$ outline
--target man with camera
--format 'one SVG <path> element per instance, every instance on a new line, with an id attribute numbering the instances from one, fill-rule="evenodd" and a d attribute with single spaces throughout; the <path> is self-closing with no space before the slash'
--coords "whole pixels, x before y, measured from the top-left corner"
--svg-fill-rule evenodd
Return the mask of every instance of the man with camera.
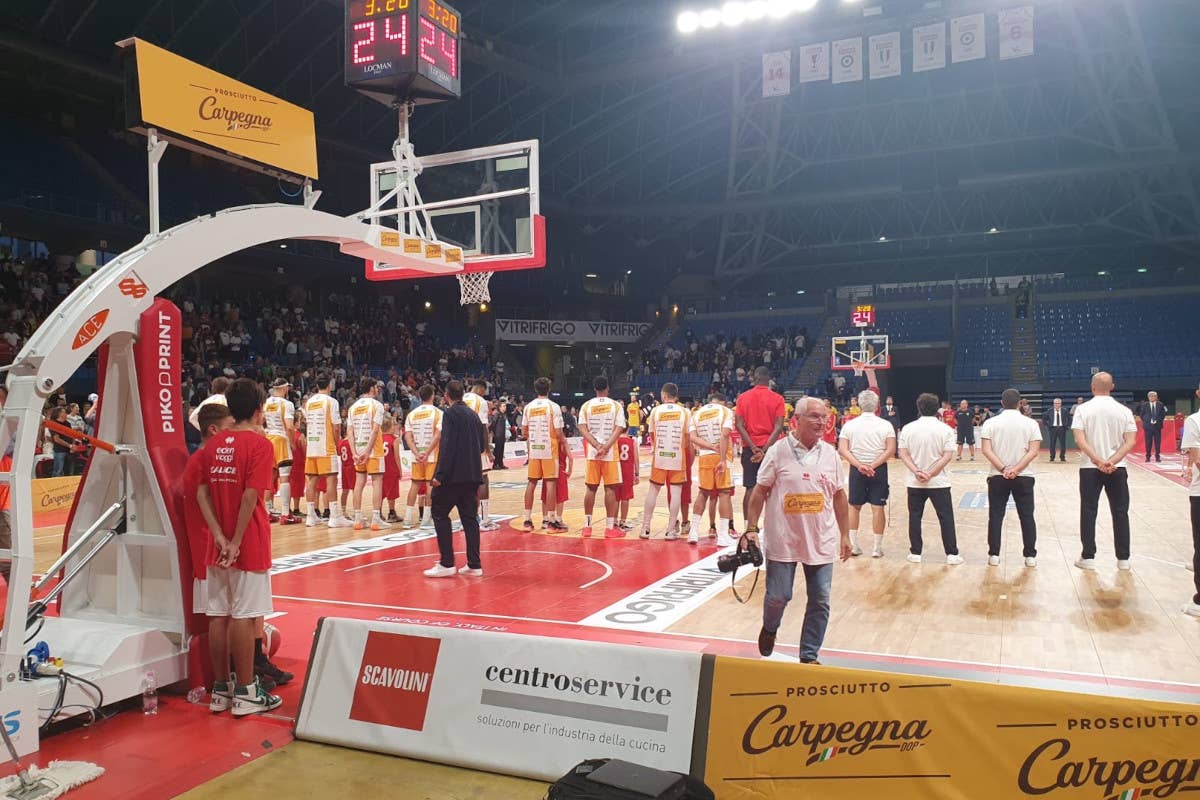
<path id="1" fill-rule="evenodd" d="M 750 547 L 758 530 L 759 515 L 764 513 L 764 547 L 767 567 L 762 629 L 758 640 L 760 653 L 765 657 L 773 652 L 777 630 L 791 597 L 797 566 L 803 566 L 807 599 L 799 653 L 801 663 L 816 663 L 830 616 L 830 598 L 834 561 L 850 559 L 851 549 L 848 526 L 848 500 L 843 485 L 841 461 L 837 449 L 822 440 L 827 414 L 822 401 L 807 396 L 799 400 L 792 432 L 769 447 L 758 469 L 757 484 L 750 498 L 746 534 L 740 541 L 737 555 L 747 562 L 757 555 Z"/>

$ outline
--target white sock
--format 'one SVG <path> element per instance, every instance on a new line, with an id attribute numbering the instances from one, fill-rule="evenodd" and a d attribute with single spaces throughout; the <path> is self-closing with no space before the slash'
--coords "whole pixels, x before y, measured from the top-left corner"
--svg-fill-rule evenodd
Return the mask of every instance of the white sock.
<path id="1" fill-rule="evenodd" d="M 698 538 L 701 525 L 699 518 L 692 519 L 690 530 L 690 537 Z"/>
<path id="2" fill-rule="evenodd" d="M 283 482 L 279 489 L 279 494 L 280 504 L 282 508 L 282 513 L 287 514 L 291 514 L 291 495 L 290 484 L 287 482 Z"/>
<path id="3" fill-rule="evenodd" d="M 333 519 L 341 518 L 343 514 L 340 503 L 335 501 L 329 504 L 330 512 L 330 518 Z"/>
<path id="4" fill-rule="evenodd" d="M 480 503 L 481 514 L 483 521 L 487 522 L 490 518 L 489 511 L 489 499 L 483 499 Z"/>
<path id="5" fill-rule="evenodd" d="M 874 549 L 877 551 L 882 550 L 882 546 L 884 538 L 884 534 L 873 534 L 874 544 Z"/>
<path id="6" fill-rule="evenodd" d="M 650 526 L 657 498 L 661 487 L 652 483 L 648 489 L 644 506 L 643 525 L 643 529 L 647 531 L 650 530 Z"/>
<path id="7" fill-rule="evenodd" d="M 672 522 L 672 528 L 675 528 L 675 521 L 678 519 L 679 515 L 681 500 L 681 492 L 675 492 L 670 496 L 669 505 L 669 518 Z"/>
<path id="8" fill-rule="evenodd" d="M 727 537 L 729 534 L 731 520 L 723 518 L 720 518 L 717 525 L 718 537 Z"/>
<path id="9" fill-rule="evenodd" d="M 614 528 L 614 517 L 606 517 L 606 530 Z"/>
<path id="10" fill-rule="evenodd" d="M 857 539 L 858 531 L 856 530 L 849 530 L 849 536 L 852 546 L 853 547 L 857 547 L 858 543 Z"/>
<path id="11" fill-rule="evenodd" d="M 356 510 L 354 513 L 354 522 L 362 522 L 363 518 L 363 512 L 360 510 Z"/>
<path id="12" fill-rule="evenodd" d="M 410 521 L 416 519 L 416 506 L 406 506 L 405 513 L 405 519 Z"/>
<path id="13" fill-rule="evenodd" d="M 532 520 L 533 511 L 531 507 L 524 508 L 525 520 L 530 521 Z"/>

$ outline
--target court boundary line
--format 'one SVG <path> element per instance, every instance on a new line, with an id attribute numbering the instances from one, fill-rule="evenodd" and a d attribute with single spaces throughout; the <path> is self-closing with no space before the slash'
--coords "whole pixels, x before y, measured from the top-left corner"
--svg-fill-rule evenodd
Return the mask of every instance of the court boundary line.
<path id="1" fill-rule="evenodd" d="M 611 565 L 598 559 L 578 554 L 558 551 L 514 550 L 481 550 L 481 556 L 485 553 L 515 553 L 522 554 L 531 553 L 571 557 L 586 560 L 601 565 L 605 570 L 605 574 L 598 578 L 579 586 L 579 590 L 584 590 L 611 577 L 614 571 Z M 358 570 L 406 560 L 430 557 L 434 554 L 418 554 L 369 563 L 350 568 L 342 569 L 344 573 L 354 572 Z M 455 555 L 465 555 L 465 551 L 455 551 Z"/>

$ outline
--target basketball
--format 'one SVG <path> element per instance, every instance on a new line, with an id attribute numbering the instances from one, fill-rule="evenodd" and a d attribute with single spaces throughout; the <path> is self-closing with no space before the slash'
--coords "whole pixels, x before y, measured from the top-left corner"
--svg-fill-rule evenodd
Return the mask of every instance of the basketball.
<path id="1" fill-rule="evenodd" d="M 270 623 L 264 623 L 263 637 L 264 641 L 263 644 L 264 650 L 268 655 L 268 657 L 273 657 L 278 651 L 282 641 L 280 630 Z"/>

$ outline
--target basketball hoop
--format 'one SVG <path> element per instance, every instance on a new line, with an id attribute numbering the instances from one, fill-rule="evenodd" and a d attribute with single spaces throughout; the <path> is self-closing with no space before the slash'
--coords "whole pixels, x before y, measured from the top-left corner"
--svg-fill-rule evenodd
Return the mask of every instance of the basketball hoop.
<path id="1" fill-rule="evenodd" d="M 460 273 L 456 274 L 460 287 L 460 304 L 464 306 L 476 303 L 486 303 L 491 301 L 489 289 L 489 282 L 493 272 L 475 272 L 473 273 Z"/>
<path id="2" fill-rule="evenodd" d="M 864 375 L 866 367 L 865 362 L 855 360 L 851 362 L 852 369 L 856 377 L 861 377 Z"/>

